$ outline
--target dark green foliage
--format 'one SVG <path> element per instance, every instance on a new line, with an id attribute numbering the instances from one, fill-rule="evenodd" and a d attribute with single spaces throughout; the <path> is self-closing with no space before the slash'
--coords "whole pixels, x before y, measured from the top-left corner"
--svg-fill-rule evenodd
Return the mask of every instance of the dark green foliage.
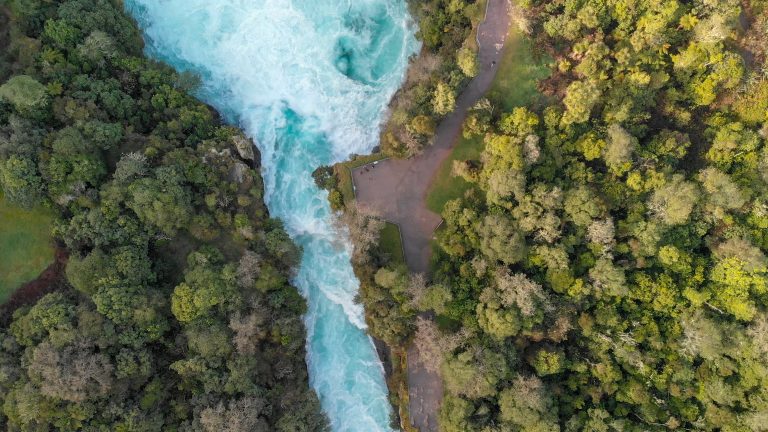
<path id="1" fill-rule="evenodd" d="M 316 431 L 328 428 L 317 398 L 309 387 L 304 354 L 303 299 L 287 281 L 301 254 L 278 222 L 268 218 L 262 199 L 262 178 L 238 154 L 233 142 L 243 138 L 237 130 L 217 123 L 215 113 L 186 93 L 195 81 L 140 56 L 142 42 L 136 25 L 120 8 L 119 2 L 105 0 L 13 1 L 8 44 L 10 65 L 0 68 L 0 185 L 7 199 L 28 206 L 41 203 L 58 211 L 54 234 L 71 252 L 65 275 L 74 289 L 48 295 L 34 305 L 17 310 L 10 326 L 0 330 L 0 430 L 218 431 L 223 430 Z M 6 81 L 4 72 L 24 70 Z"/>

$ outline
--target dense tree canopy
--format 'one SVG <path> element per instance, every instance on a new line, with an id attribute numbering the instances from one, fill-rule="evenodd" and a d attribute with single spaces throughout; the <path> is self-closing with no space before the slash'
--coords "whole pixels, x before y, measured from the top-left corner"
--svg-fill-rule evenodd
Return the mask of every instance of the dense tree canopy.
<path id="1" fill-rule="evenodd" d="M 141 56 L 141 40 L 135 23 L 123 12 L 119 0 L 14 0 L 0 3 L 0 103 L 0 186 L 7 199 L 23 206 L 42 204 L 58 212 L 53 234 L 71 254 L 65 273 L 71 289 L 62 289 L 16 311 L 9 326 L 0 329 L 0 429 L 11 431 L 74 430 L 147 431 L 316 431 L 328 428 L 317 398 L 308 385 L 301 317 L 306 304 L 288 280 L 300 253 L 278 222 L 269 218 L 262 200 L 262 185 L 251 143 L 236 129 L 222 125 L 213 111 L 189 95 L 191 78 Z"/>
<path id="2" fill-rule="evenodd" d="M 415 301 L 413 306 L 434 312 L 440 331 L 418 324 L 417 342 L 443 349 L 439 360 L 446 391 L 440 418 L 442 431 L 650 431 L 659 430 L 762 431 L 768 414 L 768 362 L 765 333 L 768 310 L 768 183 L 765 54 L 754 41 L 766 42 L 764 1 L 560 1 L 531 3 L 527 12 L 540 46 L 550 49 L 559 70 L 542 86 L 563 98 L 551 98 L 543 108 L 519 107 L 510 112 L 469 116 L 464 134 L 484 136 L 484 150 L 480 159 L 456 163 L 456 172 L 475 184 L 463 199 L 448 202 L 443 211 L 445 224 L 438 237 L 439 251 L 432 283 L 443 301 Z"/>

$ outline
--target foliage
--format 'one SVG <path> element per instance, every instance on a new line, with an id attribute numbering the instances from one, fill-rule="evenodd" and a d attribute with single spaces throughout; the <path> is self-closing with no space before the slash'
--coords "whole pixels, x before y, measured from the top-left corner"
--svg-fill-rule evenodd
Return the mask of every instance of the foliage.
<path id="1" fill-rule="evenodd" d="M 320 431 L 328 428 L 315 393 L 309 387 L 305 360 L 304 301 L 288 280 L 301 254 L 279 222 L 268 217 L 263 201 L 262 179 L 251 163 L 254 155 L 238 157 L 247 141 L 237 129 L 220 124 L 215 113 L 187 93 L 192 80 L 140 55 L 142 46 L 137 27 L 116 2 L 102 0 L 18 1 L 10 1 L 10 46 L 23 47 L 5 57 L 14 63 L 4 71 L 21 71 L 0 86 L 0 184 L 7 200 L 28 207 L 41 205 L 55 210 L 54 234 L 71 255 L 65 274 L 73 289 L 58 291 L 16 311 L 9 326 L 0 329 L 0 426 L 3 430 L 100 430 L 133 431 L 219 430 Z"/>
<path id="2" fill-rule="evenodd" d="M 435 314 L 441 329 L 418 323 L 417 340 L 425 344 L 431 364 L 440 364 L 446 393 L 439 419 L 443 430 L 482 431 L 565 431 L 762 430 L 768 407 L 764 329 L 768 303 L 768 240 L 765 113 L 750 111 L 763 106 L 762 96 L 738 94 L 749 63 L 741 59 L 738 20 L 743 3 L 731 0 L 679 2 L 640 1 L 629 7 L 611 2 L 562 0 L 531 5 L 531 27 L 561 66 L 544 86 L 560 97 L 541 107 L 531 103 L 491 114 L 469 113 L 464 133 L 483 142 L 484 149 L 470 160 L 455 162 L 456 171 L 476 189 L 445 204 L 432 283 L 437 301 L 426 295 L 418 302 Z M 762 94 L 759 80 L 747 84 Z"/>

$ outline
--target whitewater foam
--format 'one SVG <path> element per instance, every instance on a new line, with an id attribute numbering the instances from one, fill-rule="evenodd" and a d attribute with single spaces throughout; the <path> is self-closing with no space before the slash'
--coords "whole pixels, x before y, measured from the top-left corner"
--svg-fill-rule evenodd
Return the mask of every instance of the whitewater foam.
<path id="1" fill-rule="evenodd" d="M 241 125 L 256 141 L 262 154 L 262 171 L 266 188 L 265 200 L 273 216 L 282 218 L 289 233 L 305 250 L 295 282 L 309 302 L 306 316 L 309 375 L 335 431 L 389 431 L 390 410 L 381 366 L 370 338 L 366 335 L 363 309 L 355 300 L 359 284 L 352 272 L 348 242 L 339 248 L 339 235 L 331 226 L 326 194 L 317 189 L 310 175 L 314 168 L 347 158 L 351 153 L 367 153 L 377 144 L 379 127 L 389 100 L 402 82 L 409 57 L 418 49 L 403 0 L 126 0 L 126 6 L 144 29 L 148 53 L 181 70 L 195 70 L 204 80 L 199 96 L 222 112 L 229 121 Z"/>

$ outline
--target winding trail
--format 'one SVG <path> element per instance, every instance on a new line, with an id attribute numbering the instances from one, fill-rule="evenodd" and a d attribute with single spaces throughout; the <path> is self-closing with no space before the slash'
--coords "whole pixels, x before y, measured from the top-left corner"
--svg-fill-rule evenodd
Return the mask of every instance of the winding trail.
<path id="1" fill-rule="evenodd" d="M 495 76 L 510 25 L 510 0 L 488 0 L 485 20 L 478 26 L 478 34 L 480 71 L 457 99 L 455 110 L 445 118 L 437 128 L 434 143 L 420 155 L 409 159 L 389 159 L 357 168 L 352 171 L 357 201 L 376 210 L 387 220 L 400 225 L 406 261 L 411 271 L 417 273 L 428 273 L 433 233 L 441 221 L 441 217 L 428 209 L 425 203 L 426 194 L 439 168 L 448 157 L 456 143 L 468 110 L 489 90 Z M 410 412 L 412 424 L 422 432 L 438 431 L 437 418 L 443 391 L 441 379 L 437 374 L 428 371 L 420 364 L 418 351 L 412 344 L 408 351 L 408 376 L 410 400 Z"/>

